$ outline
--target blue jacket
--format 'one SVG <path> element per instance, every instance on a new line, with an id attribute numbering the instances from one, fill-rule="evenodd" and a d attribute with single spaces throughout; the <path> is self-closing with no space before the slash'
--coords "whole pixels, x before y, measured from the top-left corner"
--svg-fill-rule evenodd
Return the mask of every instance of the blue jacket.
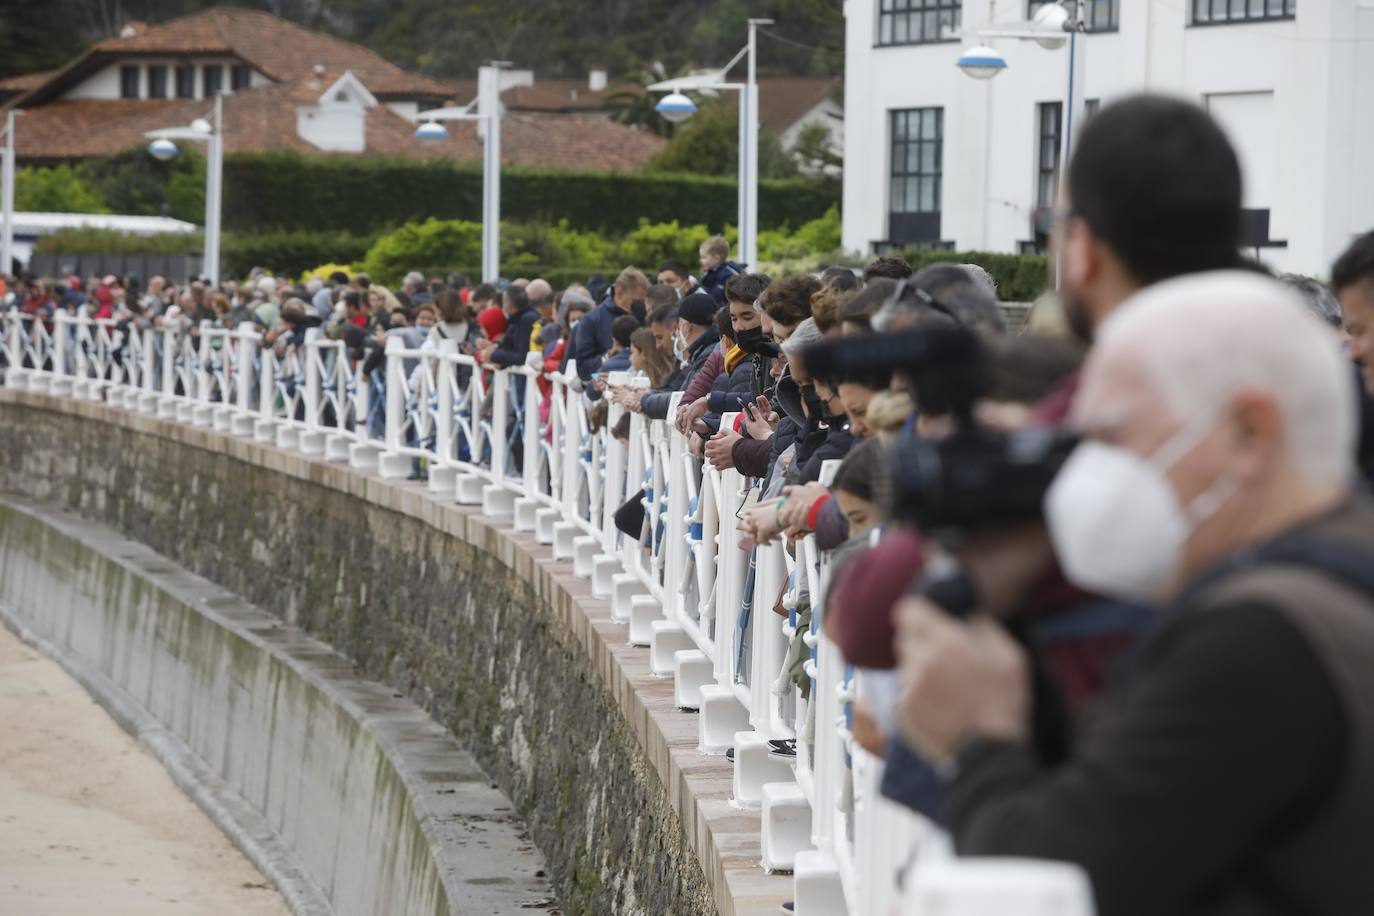
<path id="1" fill-rule="evenodd" d="M 614 355 L 609 357 L 603 362 L 599 368 L 599 373 L 604 375 L 613 372 L 618 372 L 629 371 L 631 367 L 630 353 L 627 348 Z"/>
<path id="2" fill-rule="evenodd" d="M 743 263 L 725 261 L 708 271 L 704 272 L 699 281 L 699 288 L 710 295 L 722 306 L 727 305 L 724 287 L 727 280 L 734 276 L 744 273 L 747 265 Z"/>
<path id="3" fill-rule="evenodd" d="M 535 307 L 527 307 L 509 319 L 506 331 L 498 343 L 498 348 L 491 354 L 491 361 L 497 366 L 506 367 L 523 365 L 529 350 L 529 343 L 534 324 L 539 320 L 539 314 Z"/>
<path id="4" fill-rule="evenodd" d="M 737 364 L 728 376 L 723 373 L 718 377 L 709 395 L 709 411 L 718 417 L 725 413 L 741 410 L 745 403 L 751 403 L 757 396 L 754 381 L 755 376 L 754 367 L 756 359 L 755 355 L 748 355 Z"/>
<path id="5" fill-rule="evenodd" d="M 590 379 L 599 369 L 606 353 L 613 343 L 612 326 L 615 319 L 627 313 L 615 304 L 612 294 L 608 292 L 607 296 L 593 309 L 579 321 L 570 349 L 570 359 L 575 360 L 578 376 L 585 381 Z"/>

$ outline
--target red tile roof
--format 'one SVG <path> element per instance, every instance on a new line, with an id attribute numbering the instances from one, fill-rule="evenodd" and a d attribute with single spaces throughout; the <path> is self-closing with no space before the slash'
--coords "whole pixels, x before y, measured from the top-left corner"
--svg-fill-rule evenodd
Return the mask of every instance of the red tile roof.
<path id="1" fill-rule="evenodd" d="M 225 7 L 214 8 L 135 31 L 132 36 L 111 38 L 94 44 L 86 53 L 35 88 L 34 96 L 20 100 L 25 105 L 50 101 L 65 88 L 109 62 L 128 55 L 167 55 L 220 54 L 241 58 L 277 83 L 297 82 L 310 78 L 313 67 L 320 65 L 337 73 L 349 68 L 378 98 L 450 98 L 452 86 L 396 66 L 367 48 L 320 33 L 262 11 Z"/>
<path id="2" fill-rule="evenodd" d="M 122 101 L 79 100 L 55 102 L 27 110 L 16 133 L 16 154 L 21 161 L 67 159 L 106 156 L 146 145 L 145 131 L 186 124 L 209 111 L 209 102 L 192 100 Z M 584 171 L 635 171 L 664 146 L 662 138 L 599 118 L 512 112 L 503 117 L 503 163 Z M 297 136 L 296 107 L 302 103 L 300 86 L 280 85 L 241 91 L 224 97 L 225 151 L 232 154 L 287 149 L 318 155 L 358 155 L 323 152 Z M 381 104 L 367 113 L 365 154 L 427 160 L 448 158 L 461 162 L 480 162 L 481 152 L 473 122 L 449 122 L 447 141 L 421 141 L 414 138 L 415 125 Z M 332 80 L 325 81 L 317 96 Z"/>
<path id="3" fill-rule="evenodd" d="M 772 78 L 759 80 L 759 106 L 761 123 L 779 133 L 784 132 L 825 99 L 832 85 L 832 80 L 812 79 Z"/>
<path id="4" fill-rule="evenodd" d="M 14 76 L 0 81 L 0 93 L 26 92 L 38 87 L 57 74 L 60 70 L 47 70 Z"/>

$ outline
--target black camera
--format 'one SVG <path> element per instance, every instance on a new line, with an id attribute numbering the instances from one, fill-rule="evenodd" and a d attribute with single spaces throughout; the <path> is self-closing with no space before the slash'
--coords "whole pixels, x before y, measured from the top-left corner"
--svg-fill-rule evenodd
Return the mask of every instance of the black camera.
<path id="1" fill-rule="evenodd" d="M 895 520 L 912 524 L 931 535 L 964 531 L 980 525 L 1039 519 L 1043 498 L 1057 472 L 1077 442 L 1077 437 L 1057 427 L 1037 427 L 1007 432 L 980 427 L 972 416 L 975 403 L 989 393 L 988 352 L 977 334 L 965 328 L 940 326 L 897 334 L 851 337 L 812 348 L 803 355 L 809 373 L 836 384 L 887 373 L 903 376 L 911 388 L 918 411 L 927 416 L 951 416 L 955 430 L 947 437 L 935 441 L 910 434 L 890 450 L 889 505 Z"/>

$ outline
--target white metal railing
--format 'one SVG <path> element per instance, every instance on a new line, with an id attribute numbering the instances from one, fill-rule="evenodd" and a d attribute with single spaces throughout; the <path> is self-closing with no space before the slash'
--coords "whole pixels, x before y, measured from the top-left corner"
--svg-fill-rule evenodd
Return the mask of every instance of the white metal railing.
<path id="1" fill-rule="evenodd" d="M 935 825 L 879 796 L 882 763 L 853 742 L 850 707 L 865 685 L 821 631 L 830 564 L 810 535 L 789 552 L 778 544 L 755 547 L 744 551 L 735 521 L 758 486 L 733 469 L 719 471 L 691 456 L 687 440 L 671 423 L 631 414 L 627 442 L 610 435 L 625 409 L 612 404 L 598 427 L 573 363 L 562 373 L 544 373 L 535 355 L 528 365 L 494 370 L 459 352 L 452 340 L 409 350 L 397 336 L 387 341 L 382 371 L 367 378 L 359 355 L 316 329 L 269 344 L 255 326 L 152 326 L 59 312 L 50 324 L 12 310 L 3 321 L 5 384 L 12 387 L 96 400 L 354 464 L 388 477 L 423 476 L 432 491 L 512 520 L 517 530 L 531 530 L 592 583 L 594 595 L 612 599 L 614 616 L 629 623 L 630 641 L 648 646 L 654 673 L 674 677 L 679 706 L 700 709 L 701 750 L 713 754 L 735 745 L 737 794 L 752 767 L 767 766 L 766 754 L 745 753 L 751 737 L 797 739 L 797 766 L 778 791 L 764 787 L 764 863 L 796 870 L 797 913 L 886 914 L 899 902 L 893 877 L 908 860 L 945 862 L 949 846 Z M 788 855 L 769 848 L 785 842 L 770 834 L 774 805 L 802 804 L 810 815 L 800 851 Z M 782 671 L 789 643 L 799 629 L 807 649 L 808 696 L 803 697 Z M 638 531 L 622 532 L 615 513 L 638 493 L 644 519 Z M 1004 912 L 1010 902 L 980 898 L 961 914 Z M 1061 873 L 1044 885 L 1024 884 L 1025 894 L 1063 894 Z M 950 903 L 943 870 L 932 898 L 934 908 Z M 645 380 L 621 373 L 611 383 L 643 386 Z M 931 912 L 909 895 L 904 914 Z M 810 624 L 801 628 L 796 614 L 808 601 Z M 828 483 L 838 462 L 828 462 L 821 479 Z M 1089 910 L 1069 908 L 1066 916 L 1084 916 Z M 772 612 L 780 601 L 788 617 Z"/>

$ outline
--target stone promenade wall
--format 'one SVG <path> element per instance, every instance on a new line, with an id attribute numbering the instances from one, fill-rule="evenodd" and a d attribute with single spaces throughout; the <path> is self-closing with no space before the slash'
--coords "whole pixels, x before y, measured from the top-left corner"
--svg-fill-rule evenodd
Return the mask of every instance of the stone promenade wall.
<path id="1" fill-rule="evenodd" d="M 729 763 L 696 755 L 696 718 L 672 707 L 672 683 L 651 678 L 645 651 L 627 648 L 624 627 L 611 623 L 608 602 L 591 599 L 589 584 L 571 576 L 571 563 L 554 562 L 549 549 L 472 509 L 433 499 L 421 485 L 387 481 L 260 444 L 110 408 L 6 390 L 0 393 L 0 488 L 95 518 L 333 646 L 354 662 L 360 673 L 404 692 L 453 733 L 513 800 L 548 862 L 560 901 L 568 913 L 735 914 L 773 912 L 790 888 L 789 878 L 765 876 L 757 867 L 759 815 L 731 809 Z"/>

